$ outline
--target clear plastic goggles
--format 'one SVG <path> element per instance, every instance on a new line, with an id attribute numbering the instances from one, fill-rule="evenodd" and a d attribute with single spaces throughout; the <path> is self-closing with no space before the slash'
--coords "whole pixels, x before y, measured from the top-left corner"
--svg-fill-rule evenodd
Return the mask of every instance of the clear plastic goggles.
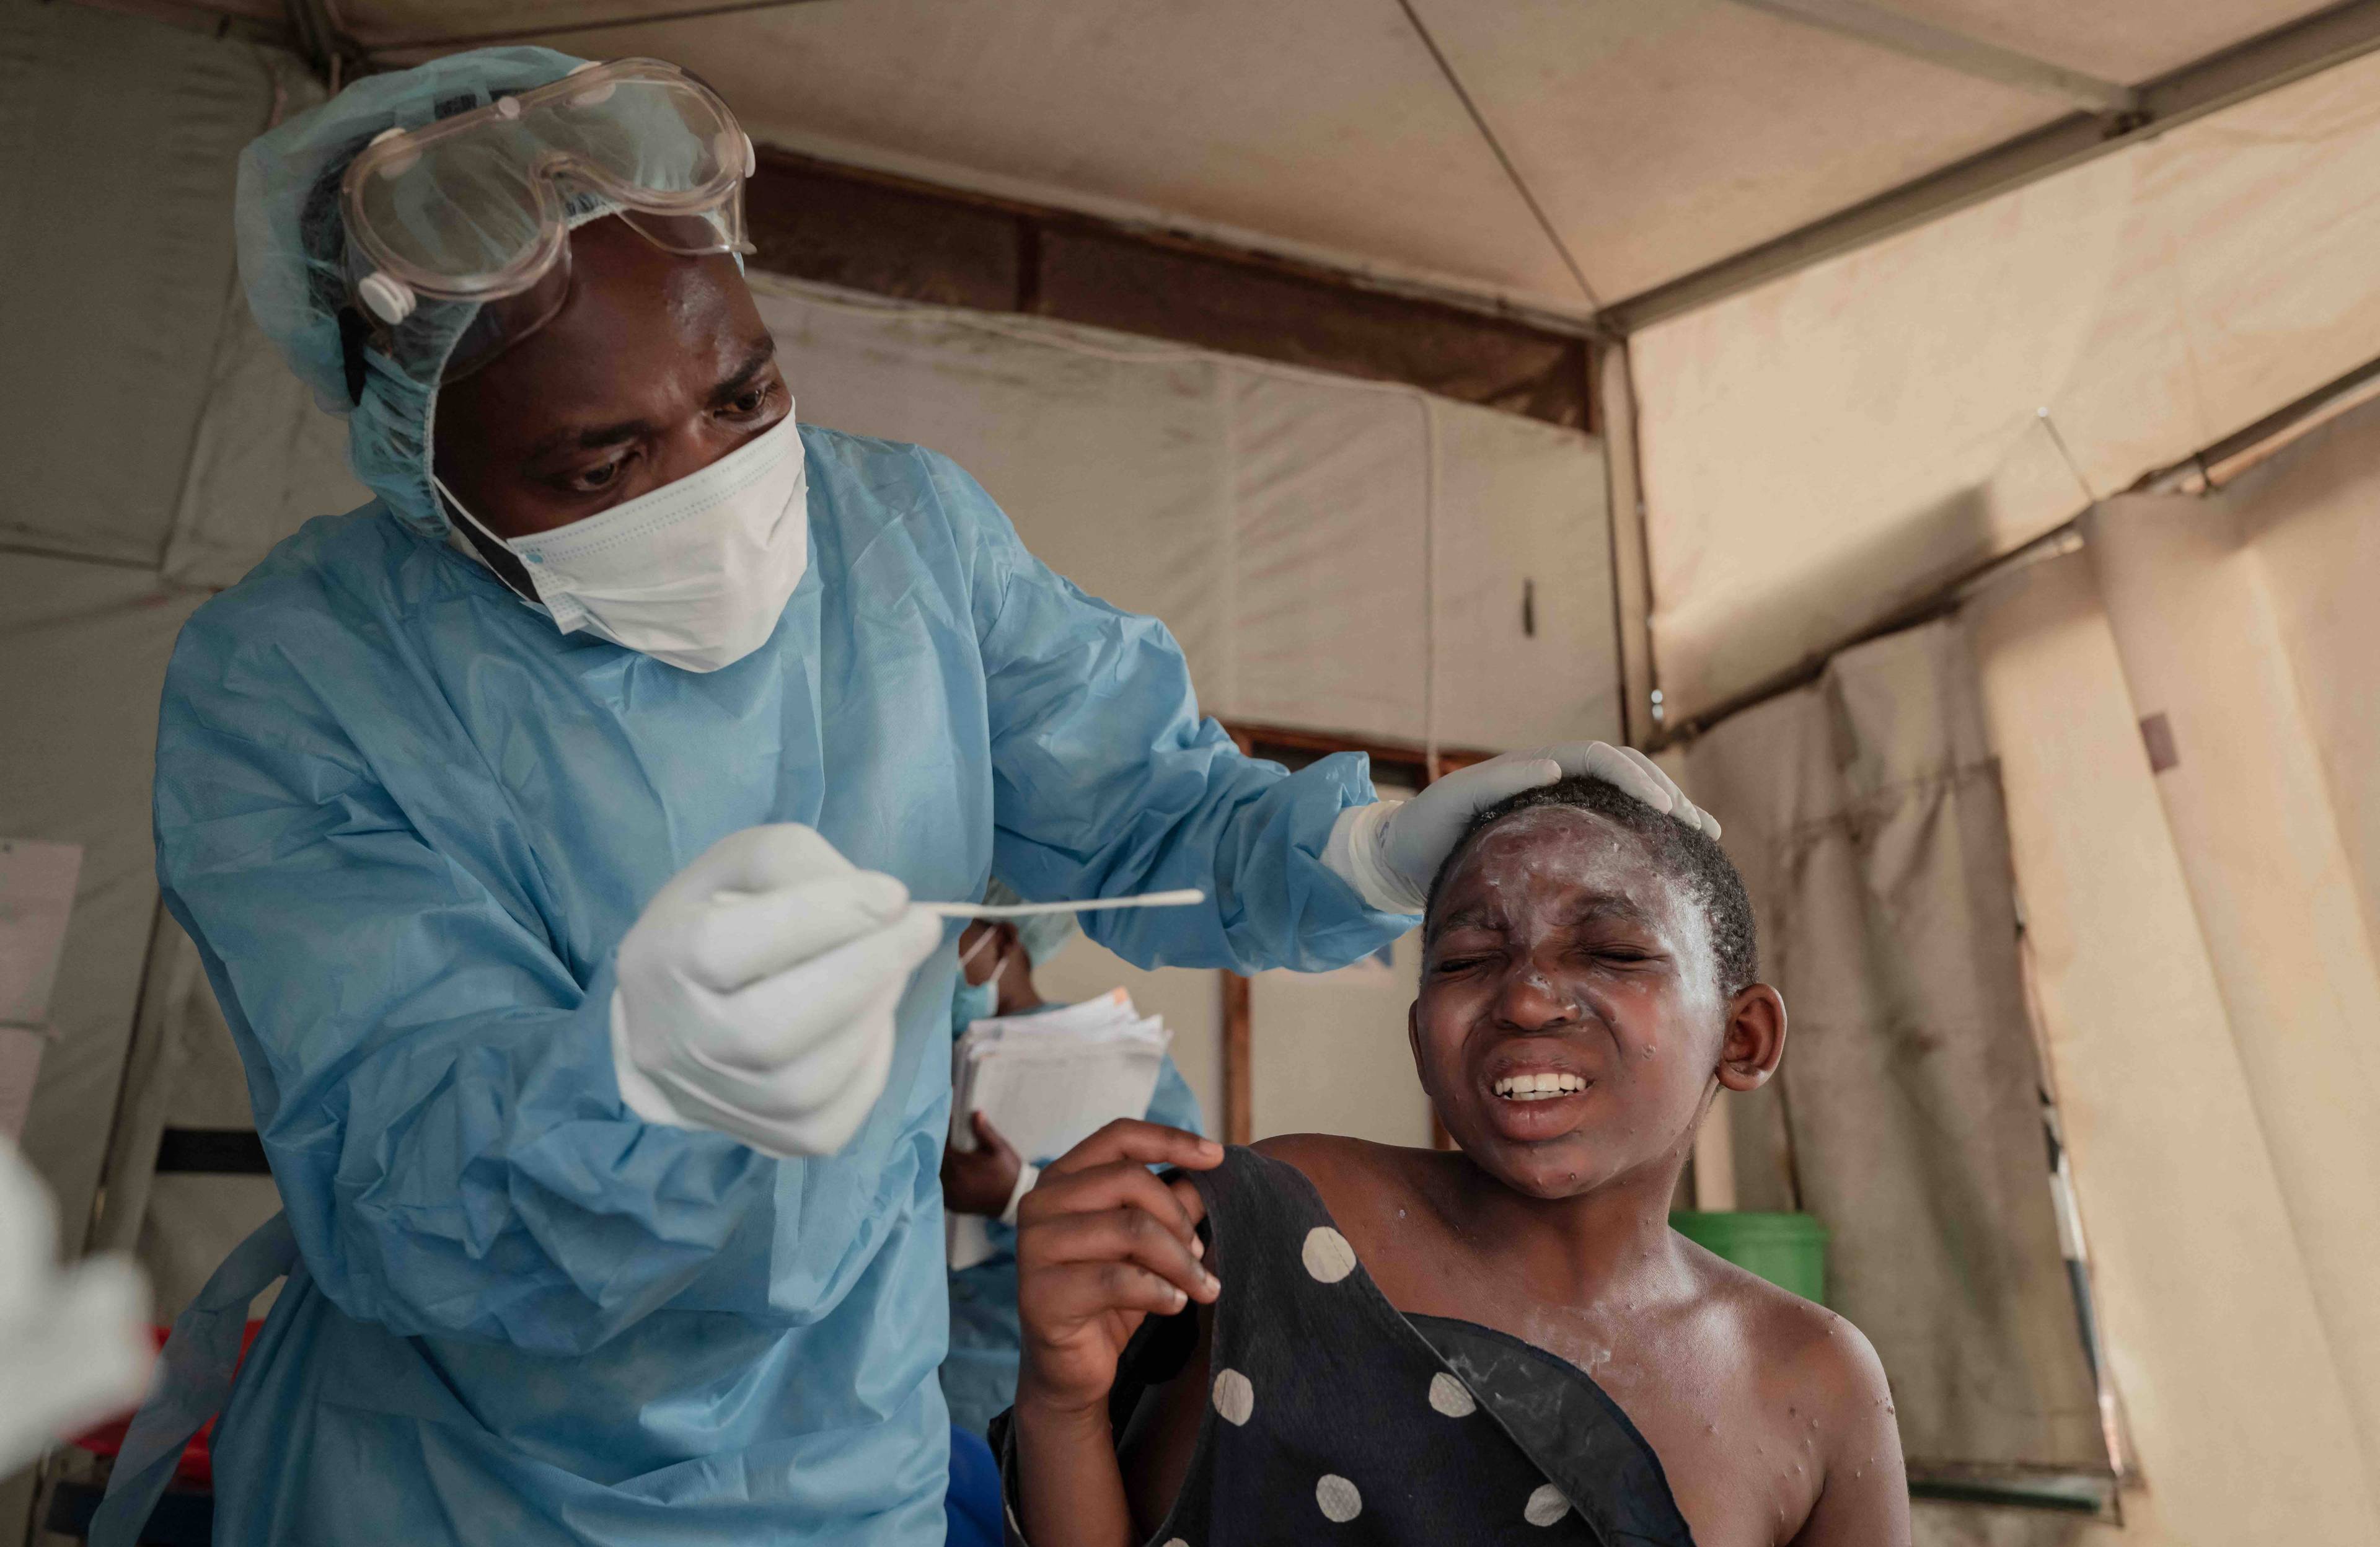
<path id="1" fill-rule="evenodd" d="M 569 294 L 569 231 L 574 209 L 613 212 L 663 250 L 689 255 L 754 251 L 746 238 L 741 191 L 757 161 L 749 140 L 723 102 L 694 76 L 663 61 L 633 58 L 580 67 L 564 79 L 417 129 L 392 129 L 374 139 L 346 169 L 341 189 L 354 297 L 386 327 L 403 323 L 425 298 L 480 303 L 480 313 L 450 357 L 443 377 L 463 375 L 552 319 Z"/>

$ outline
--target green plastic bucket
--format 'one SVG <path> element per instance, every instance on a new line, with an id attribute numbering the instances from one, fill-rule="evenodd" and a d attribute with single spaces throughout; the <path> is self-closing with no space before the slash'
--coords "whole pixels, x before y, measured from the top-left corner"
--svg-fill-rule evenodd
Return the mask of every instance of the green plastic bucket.
<path id="1" fill-rule="evenodd" d="M 1829 1233 L 1812 1214 L 1793 1212 L 1682 1212 L 1670 1214 L 1671 1227 L 1716 1255 L 1806 1299 L 1824 1304 L 1826 1247 Z"/>

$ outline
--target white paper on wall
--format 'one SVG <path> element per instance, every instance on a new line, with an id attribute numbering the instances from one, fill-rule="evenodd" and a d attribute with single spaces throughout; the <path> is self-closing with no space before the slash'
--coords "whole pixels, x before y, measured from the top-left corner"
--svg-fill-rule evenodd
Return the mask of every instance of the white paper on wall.
<path id="1" fill-rule="evenodd" d="M 0 1025 L 37 1027 L 45 1022 L 82 859 L 81 845 L 0 837 Z"/>
<path id="2" fill-rule="evenodd" d="M 48 1038 L 45 1029 L 38 1028 L 0 1026 L 0 1138 L 13 1143 L 22 1139 L 43 1053 Z"/>

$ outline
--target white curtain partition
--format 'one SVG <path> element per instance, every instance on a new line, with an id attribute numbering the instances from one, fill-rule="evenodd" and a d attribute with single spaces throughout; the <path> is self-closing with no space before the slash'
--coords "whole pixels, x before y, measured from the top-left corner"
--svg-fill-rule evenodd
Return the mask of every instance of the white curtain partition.
<path id="1" fill-rule="evenodd" d="M 1631 338 L 1649 530 L 1656 656 L 1672 715 L 1692 714 L 1736 696 L 1990 555 L 2006 550 L 2380 355 L 2380 56 L 2366 56 L 2049 178 L 1645 331 Z"/>

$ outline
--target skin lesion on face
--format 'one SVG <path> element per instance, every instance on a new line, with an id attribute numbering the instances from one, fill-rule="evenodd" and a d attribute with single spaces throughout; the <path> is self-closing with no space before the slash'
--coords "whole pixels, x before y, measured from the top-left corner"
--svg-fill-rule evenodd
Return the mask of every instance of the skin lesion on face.
<path id="1" fill-rule="evenodd" d="M 1418 1069 L 1441 1119 L 1468 1159 L 1517 1192 L 1543 1199 L 1576 1196 L 1635 1175 L 1658 1188 L 1671 1186 L 1716 1089 L 1751 1090 L 1765 1082 L 1781 1056 L 1785 1013 L 1775 989 L 1757 983 L 1731 996 L 1722 991 L 1709 922 L 1683 883 L 1657 867 L 1645 843 L 1613 821 L 1583 810 L 1554 806 L 1522 810 L 1478 834 L 1445 878 L 1427 926 L 1419 989 L 1408 1022 Z"/>
<path id="2" fill-rule="evenodd" d="M 774 344 L 732 258 L 722 254 L 690 257 L 664 252 L 614 217 L 591 221 L 572 233 L 572 278 L 568 299 L 546 325 L 439 394 L 431 439 L 438 476 L 480 522 L 503 538 L 523 537 L 570 525 L 682 479 L 726 455 L 790 415 L 792 397 L 776 362 Z"/>

